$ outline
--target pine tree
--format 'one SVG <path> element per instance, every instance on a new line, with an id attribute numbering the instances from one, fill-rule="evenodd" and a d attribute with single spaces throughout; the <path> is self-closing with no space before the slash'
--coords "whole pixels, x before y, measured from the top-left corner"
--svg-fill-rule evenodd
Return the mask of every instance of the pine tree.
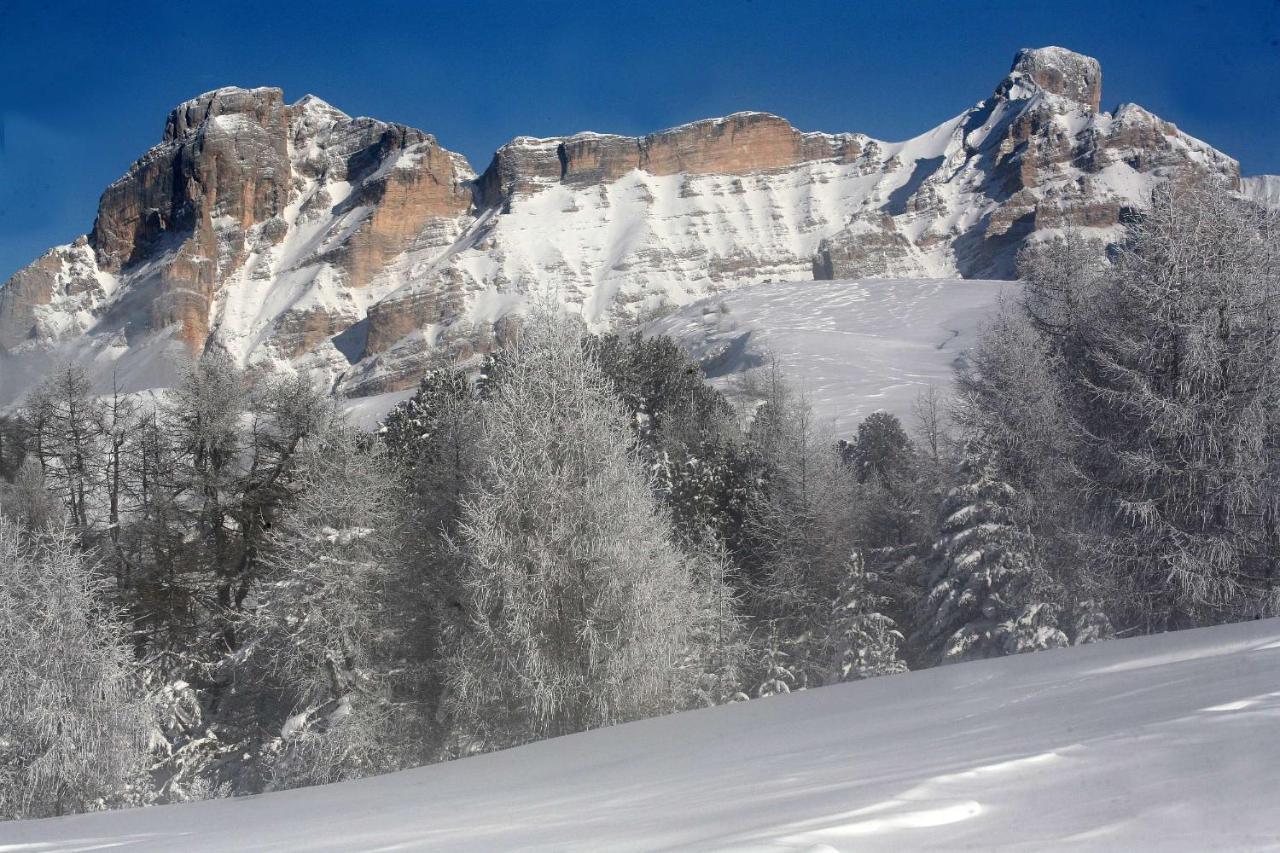
<path id="1" fill-rule="evenodd" d="M 1036 570 L 1029 538 L 1017 518 L 1017 495 L 979 448 L 970 443 L 961 459 L 960 481 L 943 503 L 942 533 L 933 557 L 935 566 L 930 591 L 921 604 L 921 635 L 917 640 L 933 662 L 961 661 L 1066 645 L 1066 636 L 1056 627 L 1054 607 L 1035 599 Z"/>
<path id="2" fill-rule="evenodd" d="M 798 679 L 793 671 L 792 656 L 783 650 L 783 645 L 775 628 L 772 628 L 763 651 L 762 662 L 763 677 L 754 692 L 755 698 L 765 698 L 771 696 L 789 694 L 798 684 Z"/>
<path id="3" fill-rule="evenodd" d="M 48 817 L 138 801 L 145 795 L 151 712 L 137 684 L 120 621 L 105 603 L 106 584 L 77 546 L 75 536 L 63 527 L 32 534 L 0 516 L 0 698 L 0 819 Z"/>

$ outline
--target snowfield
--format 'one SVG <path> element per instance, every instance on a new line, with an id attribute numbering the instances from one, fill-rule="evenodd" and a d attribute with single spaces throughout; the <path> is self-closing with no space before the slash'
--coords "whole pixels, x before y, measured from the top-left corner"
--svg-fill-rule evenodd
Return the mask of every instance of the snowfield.
<path id="1" fill-rule="evenodd" d="M 74 851 L 236 851 L 581 850 L 893 851 L 906 849 L 1183 851 L 1280 849 L 1280 793 L 1274 784 L 1280 753 L 1280 622 L 1274 619 L 939 668 L 619 726 L 469 759 L 356 782 L 238 799 L 0 825 L 0 853 L 70 853 Z"/>
<path id="2" fill-rule="evenodd" d="M 647 325 L 646 334 L 670 336 L 701 362 L 713 385 L 733 397 L 743 372 L 767 364 L 770 358 L 805 393 L 819 419 L 847 432 L 874 410 L 884 409 L 912 424 L 912 403 L 932 383 L 944 394 L 950 390 L 954 361 L 975 342 L 980 325 L 994 313 L 1002 294 L 1014 295 L 1017 283 L 1005 281 L 900 278 L 852 280 L 765 282 L 695 302 Z"/>

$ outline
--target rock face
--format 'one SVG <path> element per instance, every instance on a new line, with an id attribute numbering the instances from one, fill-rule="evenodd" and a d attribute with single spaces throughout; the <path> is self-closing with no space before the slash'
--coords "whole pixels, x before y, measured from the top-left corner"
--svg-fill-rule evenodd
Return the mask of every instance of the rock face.
<path id="1" fill-rule="evenodd" d="M 1019 51 L 1006 81 L 1006 85 L 1015 85 L 1019 75 L 1024 75 L 1037 87 L 1044 92 L 1071 100 L 1095 113 L 1100 110 L 1102 77 L 1100 64 L 1096 60 L 1059 47 L 1047 47 L 1038 49 L 1024 49 Z"/>
<path id="2" fill-rule="evenodd" d="M 591 133 L 546 139 L 519 137 L 498 150 L 482 176 L 426 133 L 403 125 L 349 116 L 312 95 L 287 105 L 280 89 L 219 88 L 172 110 L 160 141 L 104 192 L 91 234 L 46 254 L 0 286 L 0 353 L 53 355 L 69 348 L 99 364 L 222 347 L 240 361 L 317 370 L 339 394 L 368 394 L 409 387 L 434 360 L 465 358 L 501 341 L 506 320 L 531 292 L 550 293 L 597 325 L 761 280 L 878 276 L 1009 278 L 1020 246 L 1067 227 L 1090 228 L 1103 238 L 1117 236 L 1122 218 L 1146 204 L 1154 184 L 1191 170 L 1240 185 L 1235 161 L 1133 104 L 1100 112 L 1102 75 L 1098 62 L 1058 47 L 1023 50 L 989 97 L 926 133 L 899 143 L 861 135 L 801 132 L 778 116 L 749 111 L 638 137 Z M 1263 203 L 1276 204 L 1274 183 L 1249 179 L 1242 190 Z"/>

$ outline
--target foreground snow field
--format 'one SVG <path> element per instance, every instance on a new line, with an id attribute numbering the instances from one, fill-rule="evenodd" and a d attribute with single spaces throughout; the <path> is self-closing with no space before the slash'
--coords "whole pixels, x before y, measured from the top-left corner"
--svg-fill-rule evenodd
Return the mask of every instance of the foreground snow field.
<path id="1" fill-rule="evenodd" d="M 783 372 L 802 387 L 819 419 L 847 431 L 872 412 L 883 408 L 910 424 L 913 404 L 920 392 L 932 384 L 949 391 L 955 359 L 976 340 L 979 327 L 994 313 L 1001 295 L 1016 293 L 1014 282 L 952 279 L 867 279 L 859 280 L 765 282 L 695 302 L 647 325 L 647 334 L 671 336 L 702 363 L 713 385 L 732 395 L 742 373 L 774 358 Z"/>
<path id="2" fill-rule="evenodd" d="M 534 744 L 527 747 L 352 783 L 238 799 L 0 825 L 0 853 L 61 853 L 107 849 L 159 851 L 654 850 L 841 851 L 925 849 L 1280 850 L 1280 796 L 1273 778 L 1280 761 L 1280 620 L 1268 620 L 947 667 L 668 717 Z"/>

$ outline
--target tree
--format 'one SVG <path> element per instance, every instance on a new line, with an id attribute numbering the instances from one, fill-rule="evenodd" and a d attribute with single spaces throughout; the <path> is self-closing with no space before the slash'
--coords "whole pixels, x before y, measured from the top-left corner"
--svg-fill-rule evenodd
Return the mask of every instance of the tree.
<path id="1" fill-rule="evenodd" d="M 1017 497 L 1018 521 L 1035 546 L 1035 565 L 1065 616 L 1087 606 L 1083 603 L 1106 593 L 1081 548 L 1088 543 L 1082 507 L 1086 499 L 1076 464 L 1079 436 L 1071 421 L 1073 370 L 1061 343 L 1069 338 L 1079 341 L 1077 334 L 1055 326 L 1054 338 L 1049 338 L 1023 304 L 1004 304 L 984 329 L 978 341 L 956 370 L 956 392 L 952 415 L 959 437 L 969 452 L 988 460 Z"/>
<path id="2" fill-rule="evenodd" d="M 34 458 L 28 457 L 17 470 L 12 483 L 0 483 L 0 514 L 7 515 L 11 522 L 17 523 L 31 531 L 41 531 L 51 526 L 63 523 L 66 519 L 66 511 L 62 502 L 48 489 L 39 462 Z"/>
<path id="3" fill-rule="evenodd" d="M 847 561 L 846 572 L 841 595 L 834 603 L 827 631 L 827 642 L 832 654 L 826 681 L 829 684 L 904 672 L 907 668 L 898 652 L 903 638 L 892 619 L 879 610 L 885 602 L 874 591 L 861 555 L 854 551 Z"/>
<path id="4" fill-rule="evenodd" d="M 86 536 L 95 517 L 92 506 L 103 485 L 104 463 L 104 430 L 102 404 L 94 397 L 88 377 L 81 366 L 68 362 L 52 373 L 30 393 L 24 403 L 26 442 L 40 462 L 47 484 L 66 504 L 70 519 L 82 537 Z"/>
<path id="5" fill-rule="evenodd" d="M 105 602 L 106 584 L 77 546 L 75 537 L 67 528 L 51 528 L 39 534 L 26 531 L 0 516 L 0 702 L 0 818 L 36 818 L 97 809 L 143 795 L 151 720 L 149 707 L 141 695 L 124 640 L 124 628 Z"/>
<path id="6" fill-rule="evenodd" d="M 413 660 L 406 641 L 422 596 L 400 553 L 400 482 L 378 444 L 366 449 L 351 429 L 336 423 L 320 439 L 308 441 L 300 452 L 297 502 L 281 513 L 269 536 L 265 556 L 266 572 L 246 621 L 251 679 L 265 695 L 257 714 L 280 735 L 272 770 L 274 788 L 324 783 L 397 769 L 424 755 L 423 737 L 410 735 L 414 721 L 406 693 L 421 674 L 421 661 Z"/>
<path id="7" fill-rule="evenodd" d="M 1149 213 L 1129 230 L 1080 329 L 1080 357 L 1072 369 L 1072 423 L 1080 438 L 1076 458 L 1095 525 L 1089 556 L 1111 583 L 1113 597 L 1123 597 L 1122 617 L 1127 623 L 1158 630 L 1274 611 L 1277 601 L 1280 499 L 1277 441 L 1280 406 L 1280 229 L 1275 218 L 1239 200 L 1227 189 L 1211 183 L 1173 180 L 1155 193 Z"/>
<path id="8" fill-rule="evenodd" d="M 691 701 L 693 674 L 683 667 L 700 613 L 695 562 L 675 546 L 668 518 L 655 500 L 634 448 L 626 411 L 583 348 L 579 329 L 543 310 L 528 321 L 485 405 L 480 443 L 481 467 L 459 523 L 459 588 L 464 617 L 448 661 L 450 708 L 463 734 L 489 745 L 502 745 L 608 725 L 681 707 Z"/>
<path id="9" fill-rule="evenodd" d="M 1068 639 L 1057 627 L 1054 606 L 1035 599 L 1039 578 L 1029 538 L 1018 518 L 1016 491 L 1003 480 L 981 449 L 971 445 L 965 452 L 960 469 L 961 480 L 943 503 L 942 535 L 935 548 L 934 569 L 930 591 L 921 603 L 921 634 L 915 639 L 931 663 L 963 661 L 1066 645 Z"/>

